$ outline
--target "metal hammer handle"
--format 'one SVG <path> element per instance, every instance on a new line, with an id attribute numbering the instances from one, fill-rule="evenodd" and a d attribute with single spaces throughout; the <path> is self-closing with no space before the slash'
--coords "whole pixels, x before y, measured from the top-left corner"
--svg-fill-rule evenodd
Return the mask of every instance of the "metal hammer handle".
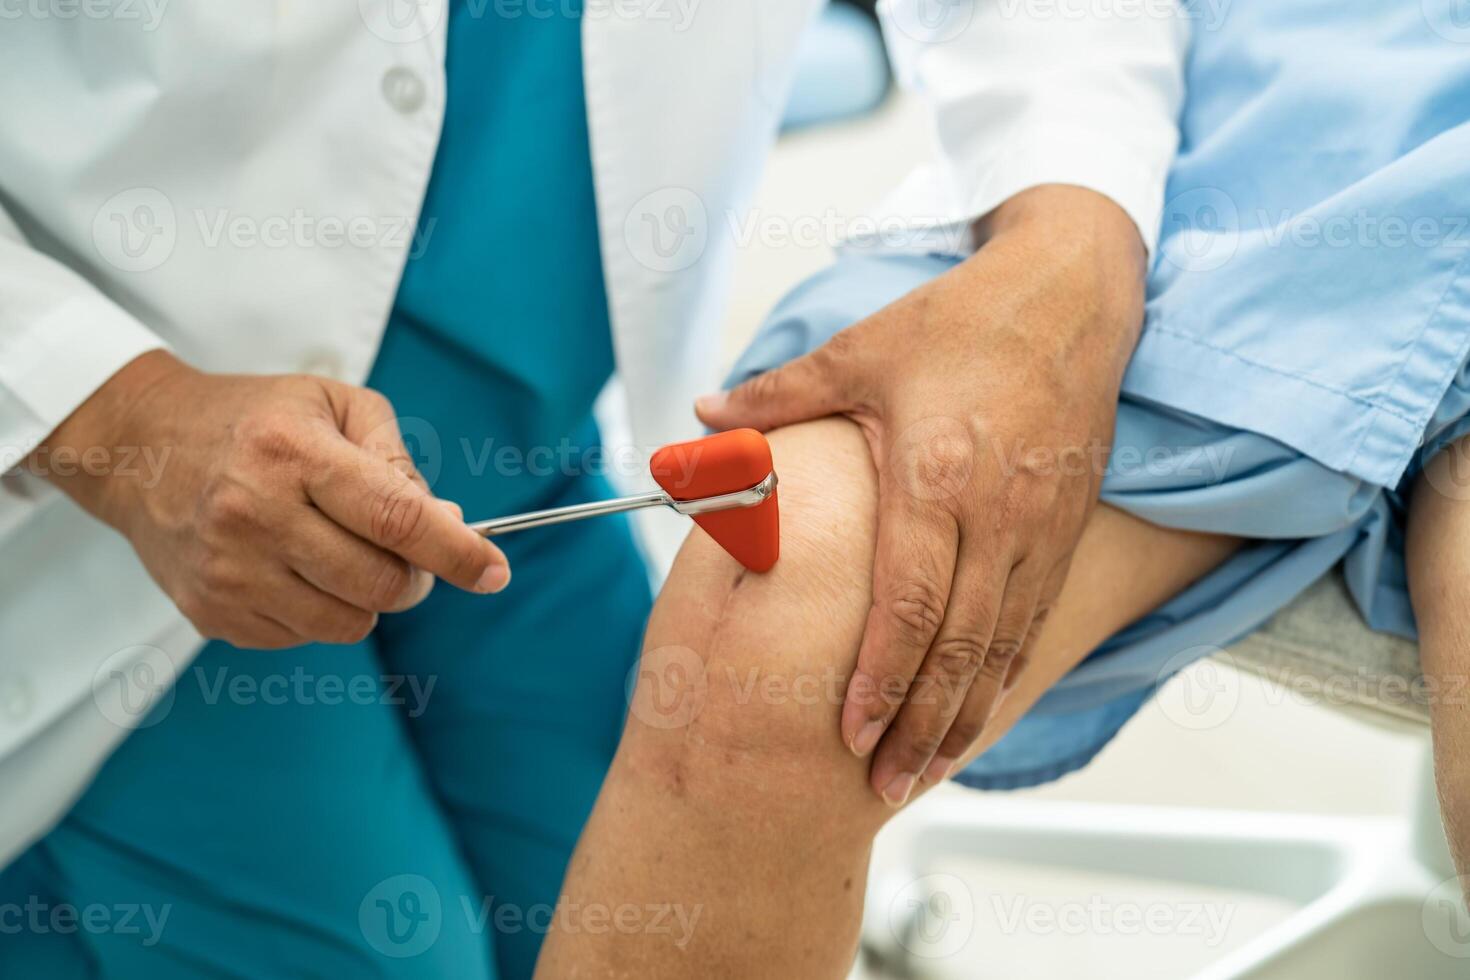
<path id="1" fill-rule="evenodd" d="M 692 516 L 710 512 L 758 505 L 774 493 L 778 480 L 773 472 L 758 484 L 747 489 L 717 496 L 683 501 L 675 500 L 663 490 L 651 491 L 636 495 L 542 510 L 472 523 L 468 527 L 486 537 L 492 537 L 512 532 L 660 505 L 668 506 L 681 514 Z"/>

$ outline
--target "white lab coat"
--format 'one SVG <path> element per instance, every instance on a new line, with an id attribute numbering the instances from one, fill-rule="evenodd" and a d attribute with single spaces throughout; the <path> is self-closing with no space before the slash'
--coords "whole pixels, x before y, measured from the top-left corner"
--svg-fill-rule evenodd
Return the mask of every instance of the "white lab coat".
<path id="1" fill-rule="evenodd" d="M 137 3 L 31 6 L 0 28 L 0 472 L 14 465 L 115 371 L 140 353 L 165 345 L 201 369 L 236 372 L 312 372 L 360 383 L 369 373 L 406 258 L 441 130 L 447 1 Z M 820 0 L 590 0 L 583 24 L 585 75 L 600 232 L 618 367 L 637 440 L 647 446 L 691 435 L 690 401 L 718 381 L 717 345 L 737 224 L 776 128 L 797 40 Z M 1176 135 L 1185 29 L 1180 16 L 1058 15 L 1061 6 L 897 0 L 889 5 L 887 32 L 901 76 L 934 105 L 937 143 L 914 153 L 933 160 L 886 209 L 911 225 L 959 227 L 1019 190 L 1049 180 L 1090 186 L 1118 200 L 1152 243 Z M 126 543 L 32 474 L 12 469 L 0 487 L 0 865 L 55 822 L 166 680 L 195 654 L 201 640 L 151 581 Z M 484 15 L 526 15 L 547 3 L 487 4 Z M 127 447 L 108 447 L 111 465 L 154 466 Z"/>

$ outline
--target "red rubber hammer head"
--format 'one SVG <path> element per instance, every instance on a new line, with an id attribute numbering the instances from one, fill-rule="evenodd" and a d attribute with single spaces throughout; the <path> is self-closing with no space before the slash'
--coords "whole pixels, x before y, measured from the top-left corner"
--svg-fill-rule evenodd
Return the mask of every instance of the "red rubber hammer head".
<path id="1" fill-rule="evenodd" d="M 760 483 L 774 471 L 770 447 L 762 434 L 752 429 L 738 429 L 663 447 L 653 454 L 650 471 L 662 489 L 678 502 L 744 491 Z M 776 492 L 759 504 L 696 515 L 694 521 L 743 566 L 757 572 L 768 571 L 779 557 L 779 512 Z"/>

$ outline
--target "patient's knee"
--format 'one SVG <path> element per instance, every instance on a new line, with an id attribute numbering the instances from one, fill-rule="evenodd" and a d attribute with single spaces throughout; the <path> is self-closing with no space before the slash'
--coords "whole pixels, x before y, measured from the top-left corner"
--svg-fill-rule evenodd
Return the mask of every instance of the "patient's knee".
<path id="1" fill-rule="evenodd" d="M 866 443 L 852 422 L 832 419 L 777 431 L 771 439 L 781 483 L 782 559 L 768 574 L 747 573 L 697 529 L 681 552 L 651 619 L 622 752 L 627 760 L 666 792 L 722 806 L 738 795 L 747 803 L 753 797 L 788 812 L 827 811 L 842 800 L 881 812 L 881 806 L 866 789 L 866 760 L 856 759 L 841 742 L 839 723 L 842 701 L 856 657 L 869 602 L 877 485 Z"/>

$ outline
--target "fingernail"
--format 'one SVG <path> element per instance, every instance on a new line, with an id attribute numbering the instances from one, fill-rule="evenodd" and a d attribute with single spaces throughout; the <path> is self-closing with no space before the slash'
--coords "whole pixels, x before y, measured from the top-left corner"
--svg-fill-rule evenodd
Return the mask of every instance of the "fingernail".
<path id="1" fill-rule="evenodd" d="M 875 748 L 886 726 L 882 721 L 873 720 L 865 723 L 850 743 L 850 749 L 859 757 L 867 756 Z"/>
<path id="2" fill-rule="evenodd" d="M 882 796 L 886 803 L 893 807 L 899 807 L 906 803 L 911 793 L 915 783 L 915 775 L 907 773 L 902 773 L 891 780 L 883 791 Z"/>
<path id="3" fill-rule="evenodd" d="M 937 784 L 947 779 L 956 761 L 953 757 L 937 756 L 927 766 L 923 776 L 925 782 L 931 784 Z"/>
<path id="4" fill-rule="evenodd" d="M 508 565 L 496 563 L 491 565 L 484 571 L 476 584 L 476 590 L 481 593 L 497 593 L 503 590 L 509 583 L 511 575 Z"/>
<path id="5" fill-rule="evenodd" d="M 447 510 L 458 519 L 463 519 L 464 513 L 462 507 L 453 501 L 447 500 L 440 500 Z"/>
<path id="6" fill-rule="evenodd" d="M 725 391 L 701 396 L 695 400 L 696 410 L 702 414 L 709 414 L 716 413 L 723 409 L 728 401 L 728 396 Z"/>

